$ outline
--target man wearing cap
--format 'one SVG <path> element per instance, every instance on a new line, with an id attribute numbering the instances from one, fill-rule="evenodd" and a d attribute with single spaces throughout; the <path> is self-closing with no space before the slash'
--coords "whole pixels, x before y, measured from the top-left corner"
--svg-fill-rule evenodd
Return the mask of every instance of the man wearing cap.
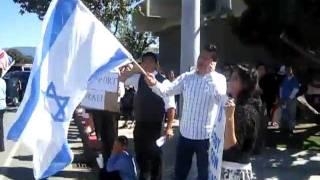
<path id="1" fill-rule="evenodd" d="M 133 86 L 136 92 L 134 100 L 134 113 L 136 124 L 134 131 L 134 140 L 136 157 L 137 163 L 140 169 L 140 174 L 139 179 L 144 180 L 148 179 L 155 180 L 161 180 L 162 165 L 161 150 L 156 144 L 156 141 L 161 135 L 162 124 L 166 113 L 168 119 L 167 126 L 165 130 L 165 135 L 169 137 L 173 136 L 172 124 L 175 114 L 175 105 L 174 96 L 170 96 L 162 98 L 153 92 L 149 87 L 144 80 L 145 76 L 141 73 L 132 75 L 129 79 L 125 72 L 122 76 L 122 80 L 125 80 L 125 86 Z M 141 67 L 148 73 L 152 73 L 159 82 L 166 84 L 170 82 L 166 79 L 156 70 L 158 62 L 157 57 L 153 52 L 143 54 Z"/>
<path id="2" fill-rule="evenodd" d="M 181 135 L 178 140 L 176 161 L 175 170 L 175 180 L 186 180 L 192 165 L 192 159 L 195 154 L 197 158 L 198 180 L 209 180 L 209 143 L 210 136 L 217 123 L 219 109 L 223 103 L 226 96 L 226 78 L 221 74 L 215 72 L 215 68 L 217 61 L 217 56 L 216 47 L 213 45 L 207 45 L 201 52 L 198 58 L 196 69 L 190 72 L 187 72 L 181 75 L 169 85 L 159 82 L 152 74 L 148 74 L 145 80 L 152 89 L 155 92 L 163 97 L 182 94 L 183 100 L 182 116 L 180 122 L 180 131 Z"/>

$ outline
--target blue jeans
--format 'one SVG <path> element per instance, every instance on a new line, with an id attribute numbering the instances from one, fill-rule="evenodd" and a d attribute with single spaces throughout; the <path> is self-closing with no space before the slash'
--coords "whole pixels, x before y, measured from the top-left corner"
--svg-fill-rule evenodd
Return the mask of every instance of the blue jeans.
<path id="1" fill-rule="evenodd" d="M 208 180 L 208 175 L 209 161 L 208 157 L 209 145 L 209 141 L 208 139 L 204 140 L 193 140 L 185 138 L 181 135 L 179 138 L 177 148 L 176 162 L 175 169 L 175 180 L 186 180 L 192 164 L 193 155 L 196 154 L 197 159 L 198 179 L 199 180 Z"/>
<path id="2" fill-rule="evenodd" d="M 293 131 L 295 126 L 296 120 L 296 115 L 297 103 L 296 99 L 292 99 L 292 100 L 289 99 L 282 102 L 285 104 L 285 108 L 282 108 L 282 118 L 281 127 L 288 130 Z"/>

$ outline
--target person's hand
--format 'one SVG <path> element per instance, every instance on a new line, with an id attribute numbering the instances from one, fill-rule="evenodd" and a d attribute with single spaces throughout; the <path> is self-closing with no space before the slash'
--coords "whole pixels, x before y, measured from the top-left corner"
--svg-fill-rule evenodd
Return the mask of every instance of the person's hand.
<path id="1" fill-rule="evenodd" d="M 148 85 L 150 87 L 155 86 L 157 82 L 157 81 L 152 73 L 147 73 L 147 75 L 145 75 L 145 81 Z"/>
<path id="2" fill-rule="evenodd" d="M 216 62 L 211 62 L 209 66 L 209 71 L 210 73 L 215 71 L 216 69 Z"/>
<path id="3" fill-rule="evenodd" d="M 314 110 L 311 111 L 316 115 L 320 115 L 320 113 L 318 111 Z"/>
<path id="4" fill-rule="evenodd" d="M 123 82 L 129 77 L 132 72 L 132 69 L 133 67 L 130 63 L 129 65 L 123 66 L 118 69 L 120 70 L 119 79 L 122 83 Z"/>
<path id="5" fill-rule="evenodd" d="M 225 109 L 226 117 L 227 120 L 234 119 L 233 116 L 234 118 L 235 108 L 235 104 L 234 99 L 228 99 L 228 100 L 225 105 Z"/>
<path id="6" fill-rule="evenodd" d="M 168 127 L 164 130 L 166 131 L 164 132 L 167 138 L 167 139 L 171 139 L 174 135 L 173 128 L 172 127 Z"/>

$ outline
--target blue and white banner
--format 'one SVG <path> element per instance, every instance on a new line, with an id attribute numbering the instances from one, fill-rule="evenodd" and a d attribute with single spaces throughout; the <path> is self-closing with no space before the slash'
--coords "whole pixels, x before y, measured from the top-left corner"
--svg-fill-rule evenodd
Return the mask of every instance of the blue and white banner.
<path id="1" fill-rule="evenodd" d="M 132 58 L 130 54 L 108 30 L 95 17 L 84 5 L 80 0 L 53 0 L 48 10 L 43 22 L 42 39 L 37 49 L 36 55 L 29 81 L 24 98 L 17 113 L 17 119 L 11 128 L 8 134 L 8 139 L 17 141 L 21 139 L 33 152 L 34 175 L 36 179 L 46 178 L 62 170 L 72 162 L 73 156 L 68 144 L 67 139 L 68 127 L 74 111 L 86 94 L 87 86 L 88 82 L 103 72 L 114 69 L 120 66 L 127 64 Z"/>
<path id="2" fill-rule="evenodd" d="M 210 139 L 209 160 L 209 180 L 220 180 L 221 173 L 222 159 L 224 147 L 224 136 L 226 120 L 224 107 L 226 102 L 228 98 L 227 96 L 222 96 L 219 101 L 220 101 L 219 109 L 218 110 L 218 114 L 215 123 L 215 127 L 212 132 Z"/>

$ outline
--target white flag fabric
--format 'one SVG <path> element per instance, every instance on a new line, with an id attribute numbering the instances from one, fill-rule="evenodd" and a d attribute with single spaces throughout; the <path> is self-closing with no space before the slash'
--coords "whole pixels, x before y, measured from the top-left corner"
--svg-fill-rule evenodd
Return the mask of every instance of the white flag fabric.
<path id="1" fill-rule="evenodd" d="M 8 134 L 8 139 L 16 141 L 20 139 L 30 148 L 33 154 L 34 175 L 36 179 L 40 179 L 48 177 L 62 170 L 72 162 L 73 156 L 68 144 L 67 139 L 68 127 L 74 111 L 84 97 L 86 92 L 88 81 L 97 76 L 102 72 L 114 69 L 128 63 L 132 57 L 113 35 L 95 17 L 84 5 L 80 0 L 53 0 L 51 3 L 43 22 L 42 39 L 36 51 L 36 55 L 29 81 L 24 98 L 17 112 L 17 119 L 11 128 Z"/>

